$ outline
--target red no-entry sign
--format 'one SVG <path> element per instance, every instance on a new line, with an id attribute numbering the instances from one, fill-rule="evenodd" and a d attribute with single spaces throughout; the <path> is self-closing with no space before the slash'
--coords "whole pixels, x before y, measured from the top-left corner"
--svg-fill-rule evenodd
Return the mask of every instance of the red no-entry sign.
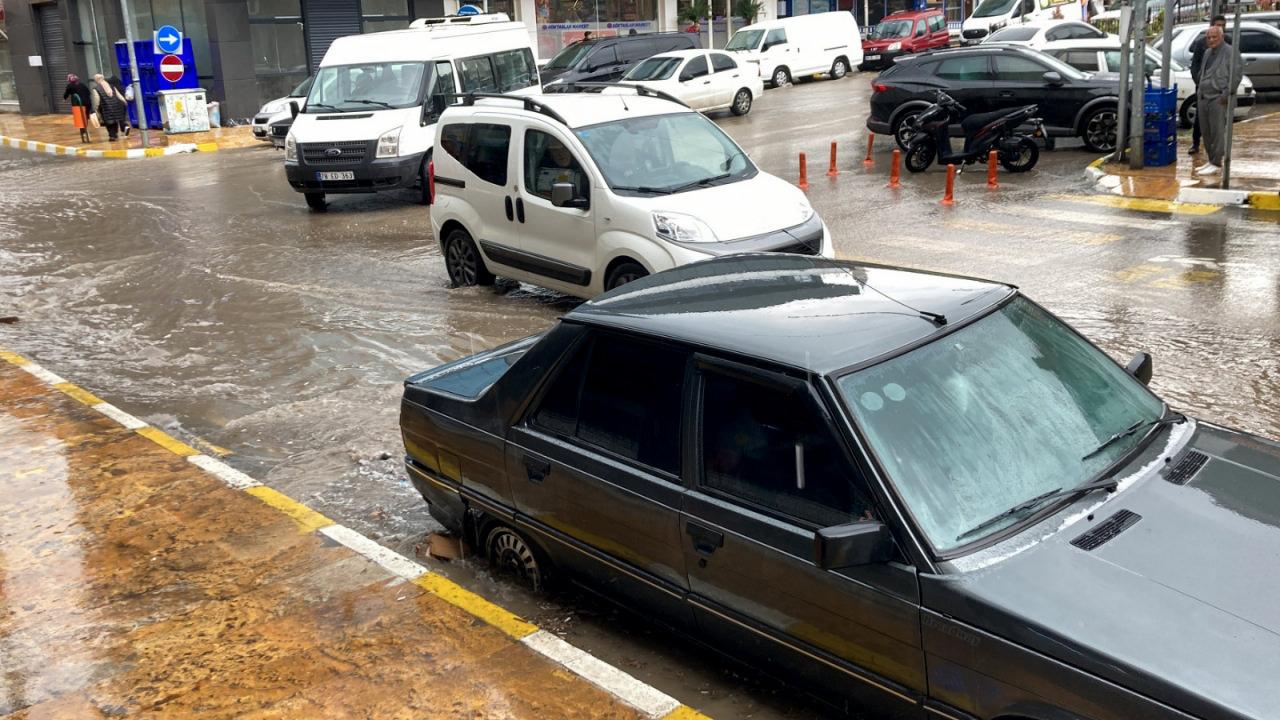
<path id="1" fill-rule="evenodd" d="M 185 68 L 182 60 L 179 56 L 173 55 L 165 55 L 160 62 L 160 73 L 163 79 L 171 83 L 179 81 L 184 76 Z"/>

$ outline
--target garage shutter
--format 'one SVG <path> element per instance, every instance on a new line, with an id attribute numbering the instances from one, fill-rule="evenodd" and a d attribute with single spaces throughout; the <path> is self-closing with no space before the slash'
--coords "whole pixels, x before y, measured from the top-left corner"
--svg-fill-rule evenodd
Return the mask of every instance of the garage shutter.
<path id="1" fill-rule="evenodd" d="M 35 5 L 41 34 L 43 61 L 53 110 L 60 112 L 69 112 L 70 101 L 62 98 L 66 83 L 66 76 L 69 72 L 65 38 L 63 30 L 62 19 L 56 4 Z"/>
<path id="2" fill-rule="evenodd" d="M 311 73 L 314 74 L 330 45 L 337 37 L 362 33 L 362 25 L 358 0 L 305 0 L 303 11 Z"/>

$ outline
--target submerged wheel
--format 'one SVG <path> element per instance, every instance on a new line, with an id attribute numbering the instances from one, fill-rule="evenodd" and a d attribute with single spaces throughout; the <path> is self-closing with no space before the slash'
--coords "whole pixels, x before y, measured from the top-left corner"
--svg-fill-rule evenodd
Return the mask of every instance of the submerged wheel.
<path id="1" fill-rule="evenodd" d="M 776 88 L 790 83 L 792 79 L 788 68 L 784 66 L 777 67 L 772 76 L 772 85 Z"/>
<path id="2" fill-rule="evenodd" d="M 742 88 L 735 95 L 731 108 L 732 114 L 740 116 L 745 115 L 750 111 L 753 100 L 751 92 L 747 88 Z"/>
<path id="3" fill-rule="evenodd" d="M 637 263 L 628 261 L 620 264 L 611 271 L 606 279 L 605 286 L 606 291 L 611 290 L 648 275 L 648 271 L 642 266 Z"/>
<path id="4" fill-rule="evenodd" d="M 450 279 L 455 287 L 490 285 L 494 283 L 494 276 L 487 269 L 470 235 L 464 229 L 456 228 L 447 235 L 444 245 L 446 268 Z"/>
<path id="5" fill-rule="evenodd" d="M 517 577 L 521 582 L 535 591 L 540 591 L 544 588 L 545 578 L 544 571 L 534 550 L 517 531 L 503 525 L 496 525 L 487 532 L 484 545 L 489 562 L 495 571 Z"/>
<path id="6" fill-rule="evenodd" d="M 929 141 L 922 141 L 909 149 L 904 160 L 904 163 L 909 172 L 916 173 L 923 172 L 933 163 L 935 155 L 935 148 L 933 143 Z"/>
<path id="7" fill-rule="evenodd" d="M 846 76 L 849 71 L 849 66 L 847 61 L 845 58 L 841 57 L 835 60 L 830 73 L 833 79 L 840 79 Z"/>
<path id="8" fill-rule="evenodd" d="M 1021 137 L 1015 149 L 1011 150 L 1000 150 L 998 156 L 1000 164 L 1007 170 L 1014 173 L 1028 172 L 1038 163 L 1039 149 L 1032 139 L 1025 137 Z"/>
<path id="9" fill-rule="evenodd" d="M 1118 112 L 1115 107 L 1100 107 L 1089 113 L 1082 125 L 1081 137 L 1088 150 L 1095 152 L 1110 152 L 1115 149 L 1117 140 Z"/>
<path id="10" fill-rule="evenodd" d="M 323 212 L 327 209 L 327 205 L 324 193 L 305 193 L 304 195 L 307 205 L 312 211 L 319 212 Z"/>
<path id="11" fill-rule="evenodd" d="M 899 148 L 904 152 L 909 151 L 908 142 L 915 132 L 913 128 L 915 119 L 921 114 L 921 110 L 911 110 L 902 113 L 894 122 L 892 129 L 895 141 Z"/>

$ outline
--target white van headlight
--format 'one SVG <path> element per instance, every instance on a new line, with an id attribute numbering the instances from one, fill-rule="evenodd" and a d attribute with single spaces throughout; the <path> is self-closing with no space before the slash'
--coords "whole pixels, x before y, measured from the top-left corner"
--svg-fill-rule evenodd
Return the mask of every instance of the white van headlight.
<path id="1" fill-rule="evenodd" d="M 288 162 L 297 162 L 297 148 L 296 143 L 291 134 L 286 138 L 285 145 L 285 160 Z"/>
<path id="2" fill-rule="evenodd" d="M 652 215 L 656 234 L 660 238 L 668 241 L 686 243 L 715 242 L 719 240 L 707 224 L 695 217 L 681 213 L 661 211 L 654 211 Z"/>
<path id="3" fill-rule="evenodd" d="M 272 115 L 281 111 L 286 108 L 286 101 L 280 100 L 268 103 L 261 108 L 260 114 Z"/>
<path id="4" fill-rule="evenodd" d="M 377 141 L 376 158 L 381 158 L 396 157 L 398 154 L 398 145 L 402 127 L 399 127 L 382 134 Z"/>

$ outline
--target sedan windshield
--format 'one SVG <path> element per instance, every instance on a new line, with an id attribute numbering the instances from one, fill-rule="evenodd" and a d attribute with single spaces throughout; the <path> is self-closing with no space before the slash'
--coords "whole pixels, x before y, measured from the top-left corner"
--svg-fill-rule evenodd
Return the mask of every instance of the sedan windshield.
<path id="1" fill-rule="evenodd" d="M 1094 346 L 1029 300 L 1018 298 L 969 326 L 891 360 L 843 376 L 837 383 L 843 399 L 859 422 L 889 476 L 934 547 L 942 553 L 980 539 L 1020 520 L 1016 514 L 985 527 L 980 534 L 969 531 L 1012 507 L 1053 490 L 1076 487 L 1101 473 L 1145 439 L 1146 432 L 1134 432 L 1096 451 L 1107 439 L 1136 425 L 1161 418 L 1165 405 Z"/>
<path id="2" fill-rule="evenodd" d="M 570 45 L 565 48 L 548 62 L 545 67 L 549 69 L 559 69 L 568 68 L 572 66 L 583 56 L 589 51 L 592 45 L 587 43 L 578 42 Z"/>
<path id="3" fill-rule="evenodd" d="M 613 190 L 646 194 L 662 194 L 695 189 L 709 185 L 729 183 L 755 175 L 756 169 L 740 148 L 712 122 L 696 111 L 672 114 L 629 118 L 581 128 L 575 132 Z"/>
<path id="4" fill-rule="evenodd" d="M 754 50 L 759 46 L 761 38 L 765 35 L 765 30 L 743 30 L 736 32 L 724 49 L 728 51 L 745 51 Z"/>
<path id="5" fill-rule="evenodd" d="M 872 39 L 884 39 L 909 37 L 913 29 L 914 21 L 910 20 L 892 20 L 894 21 L 883 22 L 879 24 L 871 35 Z"/>
<path id="6" fill-rule="evenodd" d="M 356 111 L 411 107 L 421 103 L 425 65 L 420 62 L 392 62 L 323 67 L 318 72 L 307 99 L 306 113 L 314 113 Z"/>
<path id="7" fill-rule="evenodd" d="M 981 18 L 999 16 L 1007 14 L 1013 7 L 1018 0 L 983 0 L 974 11 L 972 17 Z"/>
<path id="8" fill-rule="evenodd" d="M 633 68 L 624 76 L 625 80 L 643 81 L 662 80 L 669 79 L 680 65 L 682 59 L 677 57 L 667 57 L 657 56 L 644 60 Z"/>

